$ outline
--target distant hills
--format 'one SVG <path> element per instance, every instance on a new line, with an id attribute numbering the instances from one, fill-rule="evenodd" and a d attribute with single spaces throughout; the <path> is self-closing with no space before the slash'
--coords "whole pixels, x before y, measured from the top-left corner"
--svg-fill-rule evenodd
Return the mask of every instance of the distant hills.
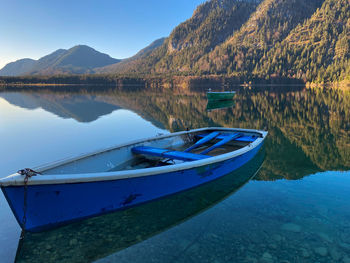
<path id="1" fill-rule="evenodd" d="M 78 45 L 67 50 L 63 49 L 59 49 L 52 53 L 37 60 L 27 59 L 23 59 L 7 64 L 4 68 L 0 70 L 0 75 L 5 76 L 34 75 L 43 75 L 66 74 L 79 74 L 94 73 L 94 68 L 106 66 L 120 62 L 120 60 L 112 58 L 108 54 L 101 53 L 92 48 L 85 45 Z"/>
<path id="2" fill-rule="evenodd" d="M 143 61 L 147 59 L 152 53 L 154 50 L 163 45 L 164 42 L 166 38 L 161 38 L 156 40 L 146 47 L 141 50 L 135 55 L 127 59 L 125 59 L 118 63 L 103 67 L 95 69 L 96 73 L 113 73 L 117 72 L 119 73 L 124 72 L 128 73 L 135 72 L 139 72 L 137 66 L 139 62 L 139 61 Z"/>
<path id="3" fill-rule="evenodd" d="M 59 49 L 50 54 L 43 57 L 38 60 L 28 59 L 21 59 L 7 64 L 0 71 L 0 76 L 13 76 L 36 75 L 47 75 L 70 74 L 83 74 L 106 73 L 111 73 L 119 71 L 124 65 L 128 65 L 139 59 L 143 59 L 152 53 L 152 51 L 162 45 L 165 39 L 164 37 L 153 42 L 148 46 L 141 50 L 135 55 L 127 59 L 122 60 L 111 58 L 108 54 L 101 53 L 90 47 L 85 45 L 77 45 L 67 50 L 63 49 Z"/>
<path id="4" fill-rule="evenodd" d="M 17 76 L 25 74 L 25 73 L 30 71 L 34 66 L 36 62 L 36 60 L 25 58 L 26 59 L 21 59 L 14 62 L 9 63 L 3 67 L 0 71 L 0 75 L 3 76 Z"/>
<path id="5" fill-rule="evenodd" d="M 211 0 L 199 5 L 191 18 L 177 26 L 168 37 L 157 40 L 131 58 L 120 61 L 85 46 L 78 46 L 68 50 L 59 50 L 37 61 L 27 60 L 21 60 L 7 65 L 0 71 L 0 75 L 12 75 L 35 74 L 40 75 L 62 73 L 96 73 L 129 74 L 127 73 L 190 75 L 222 75 L 247 79 L 258 78 L 268 79 L 273 77 L 294 78 L 315 82 L 350 80 L 350 0 Z"/>

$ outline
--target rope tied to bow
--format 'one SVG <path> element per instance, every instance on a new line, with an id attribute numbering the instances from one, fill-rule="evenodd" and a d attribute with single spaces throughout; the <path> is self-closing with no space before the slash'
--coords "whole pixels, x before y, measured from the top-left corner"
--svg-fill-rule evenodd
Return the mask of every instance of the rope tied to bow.
<path id="1" fill-rule="evenodd" d="M 25 233 L 25 227 L 27 219 L 26 217 L 27 209 L 27 196 L 28 180 L 33 176 L 35 176 L 42 173 L 35 171 L 29 168 L 25 168 L 18 171 L 16 172 L 19 174 L 25 176 L 24 181 L 24 189 L 23 196 L 24 194 L 23 206 L 23 210 L 22 227 L 22 231 L 20 239 L 24 239 Z"/>

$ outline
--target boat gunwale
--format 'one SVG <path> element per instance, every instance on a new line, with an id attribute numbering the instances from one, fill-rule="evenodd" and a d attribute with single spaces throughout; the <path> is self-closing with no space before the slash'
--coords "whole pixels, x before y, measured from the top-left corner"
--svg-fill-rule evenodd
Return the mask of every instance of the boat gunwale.
<path id="1" fill-rule="evenodd" d="M 267 131 L 249 129 L 214 127 L 205 127 L 207 128 L 194 129 L 194 130 L 171 133 L 159 136 L 135 140 L 129 142 L 82 155 L 72 158 L 66 159 L 43 166 L 39 166 L 36 170 L 40 172 L 47 170 L 69 163 L 106 152 L 115 150 L 119 148 L 130 146 L 145 142 L 173 137 L 196 132 L 216 130 L 242 132 L 247 132 L 260 134 L 262 137 L 258 138 L 253 142 L 237 150 L 223 154 L 200 160 L 182 163 L 173 165 L 139 169 L 133 170 L 125 170 L 109 172 L 85 173 L 63 174 L 47 174 L 34 176 L 29 179 L 26 185 L 43 185 L 60 184 L 83 183 L 117 180 L 156 175 L 190 169 L 208 165 L 228 160 L 236 157 L 254 149 L 263 142 L 268 133 Z M 24 186 L 24 175 L 16 173 L 0 179 L 0 187 L 15 186 Z"/>
<path id="2" fill-rule="evenodd" d="M 237 92 L 235 91 L 223 91 L 221 92 L 217 91 L 219 92 L 212 91 L 208 91 L 207 94 L 233 94 L 231 93 L 235 94 Z"/>

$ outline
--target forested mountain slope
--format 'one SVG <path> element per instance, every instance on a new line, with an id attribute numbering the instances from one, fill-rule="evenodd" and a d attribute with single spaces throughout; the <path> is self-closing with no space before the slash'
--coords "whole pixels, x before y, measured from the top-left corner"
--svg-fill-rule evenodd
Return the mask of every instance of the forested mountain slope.
<path id="1" fill-rule="evenodd" d="M 144 60 L 150 56 L 154 50 L 163 45 L 163 44 L 166 39 L 167 38 L 161 38 L 154 41 L 149 45 L 141 50 L 135 55 L 131 57 L 114 64 L 99 68 L 95 68 L 95 72 L 100 73 L 105 73 L 124 72 L 128 72 L 132 71 L 133 68 L 137 68 L 138 62 Z"/>
<path id="2" fill-rule="evenodd" d="M 209 52 L 219 44 L 223 42 L 244 24 L 255 10 L 260 1 L 256 0 L 212 0 L 201 4 L 195 11 L 192 17 L 175 28 L 162 45 L 154 50 L 148 56 L 129 63 L 124 63 L 122 67 L 116 68 L 116 72 L 121 73 L 139 72 L 140 73 L 152 73 L 157 72 L 162 73 L 175 72 L 187 72 L 191 71 L 193 66 L 201 57 Z"/>
<path id="3" fill-rule="evenodd" d="M 277 45 L 269 52 L 262 59 L 259 66 L 259 73 L 263 75 L 276 74 L 283 76 L 294 77 L 318 82 L 325 81 L 333 81 L 342 80 L 350 76 L 350 1 L 346 0 L 326 0 L 323 4 L 321 8 L 316 11 L 311 18 L 295 28 L 281 43 Z"/>
<path id="4" fill-rule="evenodd" d="M 314 82 L 326 82 L 350 80 L 350 0 L 209 0 L 198 6 L 192 17 L 176 27 L 167 38 L 158 39 L 132 57 L 121 61 L 114 59 L 87 46 L 77 46 L 67 50 L 61 49 L 36 61 L 18 61 L 8 65 L 0 71 L 4 75 L 21 75 L 25 74 L 38 75 L 104 73 L 112 77 L 116 74 L 177 75 L 193 75 L 197 76 L 214 75 L 222 75 L 241 80 L 280 78 L 294 78 L 305 81 Z"/>
<path id="5" fill-rule="evenodd" d="M 264 0 L 258 7 L 241 29 L 224 43 L 216 48 L 214 51 L 203 57 L 197 65 L 197 69 L 208 73 L 246 74 L 250 74 L 255 70 L 261 58 L 275 45 L 285 38 L 291 30 L 311 16 L 322 3 L 322 0 L 311 0 L 307 1 L 301 0 Z"/>
<path id="6" fill-rule="evenodd" d="M 257 77 L 261 78 L 282 77 L 298 78 L 307 81 L 321 82 L 326 81 L 337 81 L 350 78 L 349 46 L 350 40 L 350 0 L 266 0 L 262 1 L 228 0 L 213 0 L 204 3 L 198 7 L 191 18 L 175 28 L 163 44 L 145 56 L 131 63 L 124 63 L 122 69 L 116 69 L 115 73 L 164 73 L 194 75 L 221 74 L 231 76 L 242 76 L 248 78 Z"/>

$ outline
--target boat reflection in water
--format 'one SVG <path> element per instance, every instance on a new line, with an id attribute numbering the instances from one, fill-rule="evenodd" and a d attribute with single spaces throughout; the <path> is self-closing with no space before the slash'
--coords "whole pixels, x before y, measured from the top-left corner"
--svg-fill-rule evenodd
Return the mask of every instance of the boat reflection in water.
<path id="1" fill-rule="evenodd" d="M 208 100 L 207 107 L 206 105 L 206 110 L 209 112 L 213 110 L 220 109 L 224 109 L 231 108 L 235 106 L 235 101 L 233 100 Z"/>
<path id="2" fill-rule="evenodd" d="M 198 187 L 173 195 L 125 210 L 89 219 L 71 224 L 60 228 L 45 232 L 37 233 L 26 233 L 25 238 L 19 241 L 16 258 L 16 262 L 90 262 L 100 259 L 145 240 L 178 224 L 183 222 L 213 206 L 236 191 L 256 175 L 262 165 L 265 154 L 264 146 L 252 160 L 233 172 L 223 176 L 218 179 Z"/>

